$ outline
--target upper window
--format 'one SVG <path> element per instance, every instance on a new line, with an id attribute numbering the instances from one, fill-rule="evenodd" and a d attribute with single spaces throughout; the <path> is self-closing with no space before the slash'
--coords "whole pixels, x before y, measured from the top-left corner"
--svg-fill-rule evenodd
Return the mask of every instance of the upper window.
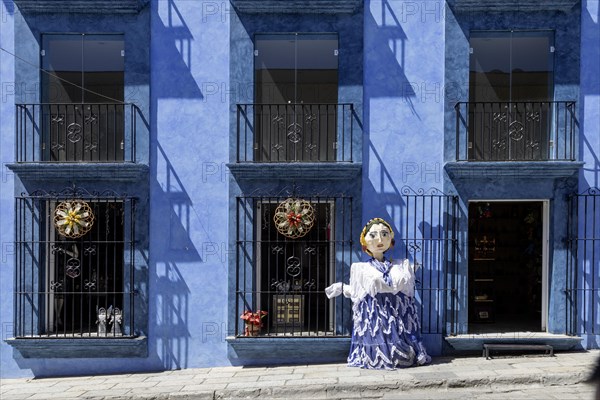
<path id="1" fill-rule="evenodd" d="M 469 95 L 468 112 L 469 118 L 468 159 L 473 160 L 499 161 L 518 160 L 544 160 L 551 157 L 552 147 L 557 141 L 554 136 L 558 133 L 556 121 L 560 114 L 561 121 L 566 120 L 568 103 L 553 103 L 554 78 L 553 31 L 495 31 L 493 32 L 472 32 L 470 39 L 471 54 L 470 59 Z"/>
<path id="2" fill-rule="evenodd" d="M 338 104 L 338 38 L 336 34 L 295 34 L 256 34 L 255 39 L 255 94 L 254 115 L 256 128 L 255 134 L 254 161 L 335 161 L 337 157 L 338 119 L 344 110 Z"/>
<path id="3" fill-rule="evenodd" d="M 471 54 L 470 61 L 470 82 L 469 101 L 474 102 L 506 102 L 547 101 L 552 100 L 553 90 L 553 33 L 548 31 L 531 32 L 525 31 L 515 31 L 503 32 L 472 32 L 470 39 Z"/>
<path id="4" fill-rule="evenodd" d="M 41 109 L 36 110 L 41 119 L 41 161 L 123 161 L 125 154 L 125 119 L 128 111 L 124 103 L 124 42 L 123 35 L 48 34 L 43 36 L 42 64 L 45 71 L 42 75 L 42 100 Z"/>
<path id="5" fill-rule="evenodd" d="M 255 93 L 256 103 L 263 104 L 276 103 L 280 104 L 315 103 L 336 104 L 338 97 L 338 39 L 336 34 L 256 34 L 255 39 Z"/>
<path id="6" fill-rule="evenodd" d="M 94 103 L 123 102 L 124 96 L 124 41 L 122 35 L 46 34 L 43 39 L 42 66 L 49 74 L 43 74 L 43 98 L 45 102 L 58 103 Z"/>

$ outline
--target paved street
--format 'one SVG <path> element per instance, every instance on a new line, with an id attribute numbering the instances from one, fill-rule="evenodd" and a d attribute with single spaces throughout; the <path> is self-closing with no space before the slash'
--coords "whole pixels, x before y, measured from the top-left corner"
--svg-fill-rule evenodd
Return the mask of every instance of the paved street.
<path id="1" fill-rule="evenodd" d="M 343 364 L 311 365 L 268 367 L 229 367 L 101 376 L 28 379 L 8 379 L 0 381 L 0 396 L 1 400 L 126 399 L 234 399 L 239 398 L 298 399 L 341 399 L 364 398 L 405 399 L 592 399 L 594 388 L 583 383 L 600 355 L 600 351 L 572 353 L 558 353 L 554 356 L 503 357 L 487 360 L 482 357 L 436 357 L 431 365 L 392 371 L 375 371 L 350 368 Z"/>

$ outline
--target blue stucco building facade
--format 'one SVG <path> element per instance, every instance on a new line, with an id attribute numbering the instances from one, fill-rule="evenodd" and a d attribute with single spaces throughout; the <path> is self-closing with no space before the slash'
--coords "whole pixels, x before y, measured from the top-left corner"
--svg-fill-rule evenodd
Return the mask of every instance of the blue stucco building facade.
<path id="1" fill-rule="evenodd" d="M 424 342 L 431 355 L 480 353 L 483 343 L 551 344 L 558 352 L 600 347 L 600 5 L 598 0 L 489 0 L 342 0 L 338 1 L 210 0 L 45 1 L 3 0 L 0 4 L 0 155 L 2 162 L 0 209 L 2 256 L 0 263 L 1 374 L 2 378 L 132 372 L 234 365 L 266 365 L 345 361 L 350 344 L 352 310 L 348 299 L 327 300 L 323 288 L 337 281 L 348 282 L 351 263 L 365 259 L 358 238 L 363 225 L 374 216 L 388 220 L 397 231 L 393 259 L 409 258 L 418 268 L 417 295 Z M 239 315 L 245 310 L 267 310 L 257 337 L 250 334 Z M 301 206 L 312 222 L 306 232 L 291 228 L 290 210 Z M 64 231 L 60 208 L 76 214 L 82 234 Z M 94 218 L 82 214 L 77 206 L 89 206 Z"/>

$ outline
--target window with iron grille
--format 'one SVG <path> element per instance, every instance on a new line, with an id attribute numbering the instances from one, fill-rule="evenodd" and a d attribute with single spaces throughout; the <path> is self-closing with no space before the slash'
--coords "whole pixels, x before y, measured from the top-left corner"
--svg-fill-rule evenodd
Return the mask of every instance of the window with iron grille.
<path id="1" fill-rule="evenodd" d="M 571 194 L 568 198 L 568 214 L 567 225 L 568 239 L 565 300 L 566 318 L 566 334 L 571 335 L 597 335 L 600 331 L 600 292 L 599 288 L 600 276 L 600 222 L 600 188 L 590 187 L 581 193 Z"/>
<path id="2" fill-rule="evenodd" d="M 246 309 L 253 312 L 266 311 L 258 336 L 341 336 L 348 334 L 350 302 L 344 299 L 328 300 L 324 293 L 324 288 L 336 281 L 348 281 L 349 271 L 352 260 L 352 198 L 348 197 L 237 197 L 237 221 L 236 310 L 240 316 Z M 236 319 L 236 336 L 251 335 L 245 328 L 242 319 Z M 293 208 L 303 203 L 303 211 Z"/>
<path id="3" fill-rule="evenodd" d="M 135 199 L 118 195 L 114 193 L 92 194 L 78 189 L 69 189 L 59 193 L 39 191 L 16 198 L 15 337 L 20 338 L 30 337 L 69 338 L 87 337 L 98 338 L 130 337 L 135 335 L 133 312 L 134 308 L 134 229 Z"/>

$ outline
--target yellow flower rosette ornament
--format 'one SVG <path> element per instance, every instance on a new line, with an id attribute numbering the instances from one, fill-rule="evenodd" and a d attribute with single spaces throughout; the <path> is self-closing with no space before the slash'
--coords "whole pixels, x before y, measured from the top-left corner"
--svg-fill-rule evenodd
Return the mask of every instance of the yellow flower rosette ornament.
<path id="1" fill-rule="evenodd" d="M 71 200 L 62 202 L 56 207 L 54 215 L 54 223 L 57 230 L 60 235 L 70 238 L 78 238 L 89 232 L 93 225 L 94 221 L 94 215 L 89 204 L 81 200 Z"/>
<path id="2" fill-rule="evenodd" d="M 302 237 L 306 235 L 310 231 L 314 224 L 315 217 L 313 208 L 310 202 L 300 199 L 289 198 L 279 204 L 275 211 L 274 220 L 276 228 L 280 234 L 289 238 L 294 239 Z"/>

